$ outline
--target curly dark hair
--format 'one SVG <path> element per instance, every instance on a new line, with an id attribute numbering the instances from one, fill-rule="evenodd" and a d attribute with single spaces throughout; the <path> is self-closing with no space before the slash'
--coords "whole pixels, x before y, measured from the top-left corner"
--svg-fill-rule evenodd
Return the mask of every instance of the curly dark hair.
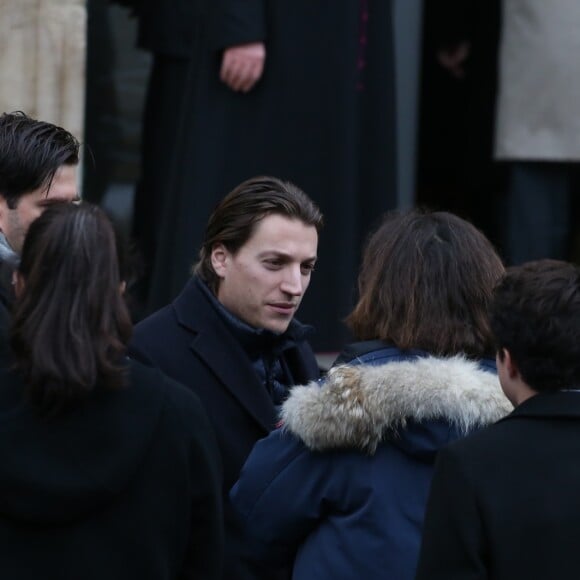
<path id="1" fill-rule="evenodd" d="M 495 290 L 490 310 L 491 324 L 500 358 L 504 348 L 509 352 L 526 384 L 535 391 L 551 391 L 567 388 L 580 388 L 580 268 L 574 264 L 553 260 L 541 260 L 510 268 Z"/>

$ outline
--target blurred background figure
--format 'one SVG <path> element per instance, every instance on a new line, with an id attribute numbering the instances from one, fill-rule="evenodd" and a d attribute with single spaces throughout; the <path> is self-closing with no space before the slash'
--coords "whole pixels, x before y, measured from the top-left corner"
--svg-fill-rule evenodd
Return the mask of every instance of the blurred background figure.
<path id="1" fill-rule="evenodd" d="M 424 3 L 419 137 L 416 202 L 429 207 L 453 212 L 474 223 L 497 246 L 500 241 L 500 206 L 504 189 L 505 169 L 493 159 L 494 122 L 497 80 L 497 62 L 500 27 L 500 0 L 478 0 L 472 3 L 461 0 L 440 0 Z"/>
<path id="2" fill-rule="evenodd" d="M 2 0 L 0 4 L 2 16 L 0 20 L 0 77 L 2 84 L 0 95 L 0 112 L 21 110 L 33 117 L 65 127 L 81 141 L 84 134 L 85 67 L 87 14 L 84 0 Z"/>
<path id="3" fill-rule="evenodd" d="M 359 300 L 347 321 L 358 341 L 346 348 L 324 382 L 294 387 L 282 409 L 283 427 L 256 443 L 230 496 L 248 538 L 248 558 L 267 567 L 293 569 L 292 580 L 339 578 L 343 580 L 395 578 L 399 580 L 414 579 L 428 492 L 438 449 L 502 417 L 512 409 L 502 392 L 496 373 L 493 342 L 487 316 L 493 288 L 505 270 L 490 242 L 473 225 L 452 214 L 412 212 L 388 215 L 366 246 L 359 277 Z"/>
<path id="4" fill-rule="evenodd" d="M 115 0 L 120 4 L 130 6 L 137 19 L 137 46 L 152 55 L 145 94 L 142 120 L 140 150 L 140 175 L 137 182 L 133 210 L 132 231 L 144 258 L 142 279 L 136 289 L 143 307 L 151 279 L 153 263 L 165 206 L 171 194 L 170 183 L 172 164 L 176 157 L 179 128 L 181 122 L 188 75 L 198 23 L 204 18 L 204 10 L 191 0 Z M 187 108 L 188 114 L 194 114 L 193 110 Z"/>
<path id="5" fill-rule="evenodd" d="M 339 322 L 353 305 L 356 271 L 362 243 L 370 227 L 383 212 L 396 205 L 394 121 L 392 2 L 383 0 L 280 0 L 272 3 L 267 0 L 214 0 L 195 3 L 191 59 L 170 180 L 153 178 L 151 183 L 166 182 L 144 209 L 138 206 L 135 212 L 148 211 L 159 232 L 149 304 L 152 309 L 165 305 L 179 292 L 188 277 L 202 239 L 206 220 L 218 201 L 238 183 L 254 175 L 270 174 L 295 183 L 317 202 L 327 218 L 328 227 L 321 244 L 316 276 L 325 283 L 314 284 L 302 307 L 304 319 L 316 325 L 318 332 L 313 339 L 317 349 L 336 350 L 346 335 Z M 174 100 L 172 108 L 158 113 L 157 121 L 170 130 L 179 114 L 179 100 Z M 149 165 L 155 171 L 164 172 L 163 156 L 157 155 Z M 177 40 L 182 28 L 173 28 Z M 164 141 L 154 146 L 173 147 Z"/>
<path id="6" fill-rule="evenodd" d="M 164 375 L 127 359 L 125 353 L 132 327 L 122 295 L 124 287 L 114 230 L 102 211 L 91 204 L 51 206 L 29 227 L 18 271 L 14 276 L 16 298 L 11 336 L 13 368 L 0 370 L 0 412 L 5 419 L 0 449 L 0 558 L 3 577 L 29 579 L 47 576 L 67 580 L 82 578 L 220 578 L 223 538 L 220 489 L 221 477 L 217 447 L 209 422 L 198 398 Z"/>
<path id="7" fill-rule="evenodd" d="M 580 159 L 580 61 L 577 57 L 580 51 L 580 4 L 575 0 L 556 0 L 549 5 L 541 0 L 502 0 L 502 25 L 495 144 L 495 159 L 508 162 L 509 178 L 503 235 L 505 248 L 510 262 L 517 263 L 540 258 L 568 258 L 570 251 L 574 181 Z"/>

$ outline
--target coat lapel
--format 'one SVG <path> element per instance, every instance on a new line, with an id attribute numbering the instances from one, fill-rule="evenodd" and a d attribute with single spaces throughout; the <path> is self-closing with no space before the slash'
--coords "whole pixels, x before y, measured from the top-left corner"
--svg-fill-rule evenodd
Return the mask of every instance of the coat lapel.
<path id="1" fill-rule="evenodd" d="M 174 303 L 179 324 L 191 330 L 195 335 L 190 345 L 193 356 L 199 357 L 212 371 L 222 384 L 246 411 L 268 432 L 272 430 L 277 422 L 277 414 L 266 388 L 262 385 L 244 351 L 206 297 L 197 287 L 195 279 L 190 281 L 186 289 Z"/>

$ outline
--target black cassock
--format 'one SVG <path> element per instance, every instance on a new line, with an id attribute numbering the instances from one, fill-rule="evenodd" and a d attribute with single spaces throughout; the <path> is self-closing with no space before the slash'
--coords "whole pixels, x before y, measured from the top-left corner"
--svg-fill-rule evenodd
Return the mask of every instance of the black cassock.
<path id="1" fill-rule="evenodd" d="M 396 178 L 392 8 L 390 0 L 197 0 L 196 6 L 194 47 L 170 179 L 162 195 L 166 196 L 156 251 L 149 307 L 157 308 L 169 302 L 181 290 L 195 261 L 207 220 L 216 203 L 241 181 L 256 175 L 272 175 L 295 183 L 317 202 L 325 216 L 325 227 L 320 238 L 318 263 L 298 317 L 318 329 L 312 341 L 317 350 L 339 350 L 347 336 L 342 320 L 349 312 L 356 297 L 356 279 L 363 241 L 382 214 L 396 205 Z M 263 77 L 249 94 L 234 93 L 218 79 L 223 48 L 255 41 L 265 41 L 267 58 Z"/>

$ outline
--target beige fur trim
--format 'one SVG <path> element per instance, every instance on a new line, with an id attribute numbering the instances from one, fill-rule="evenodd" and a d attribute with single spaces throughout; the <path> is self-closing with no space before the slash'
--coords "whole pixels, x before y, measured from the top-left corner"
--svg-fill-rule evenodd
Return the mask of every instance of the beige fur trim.
<path id="1" fill-rule="evenodd" d="M 446 359 L 432 357 L 420 358 L 412 361 L 394 362 L 378 366 L 365 365 L 336 367 L 330 371 L 326 381 L 322 386 L 315 382 L 302 386 L 295 386 L 281 410 L 285 428 L 303 440 L 308 447 L 314 450 L 344 447 L 355 447 L 373 453 L 386 431 L 404 426 L 406 420 L 412 418 L 419 421 L 438 418 L 447 420 L 465 433 L 476 427 L 493 423 L 509 413 L 513 408 L 501 390 L 497 376 L 480 369 L 475 362 L 458 356 Z"/>

